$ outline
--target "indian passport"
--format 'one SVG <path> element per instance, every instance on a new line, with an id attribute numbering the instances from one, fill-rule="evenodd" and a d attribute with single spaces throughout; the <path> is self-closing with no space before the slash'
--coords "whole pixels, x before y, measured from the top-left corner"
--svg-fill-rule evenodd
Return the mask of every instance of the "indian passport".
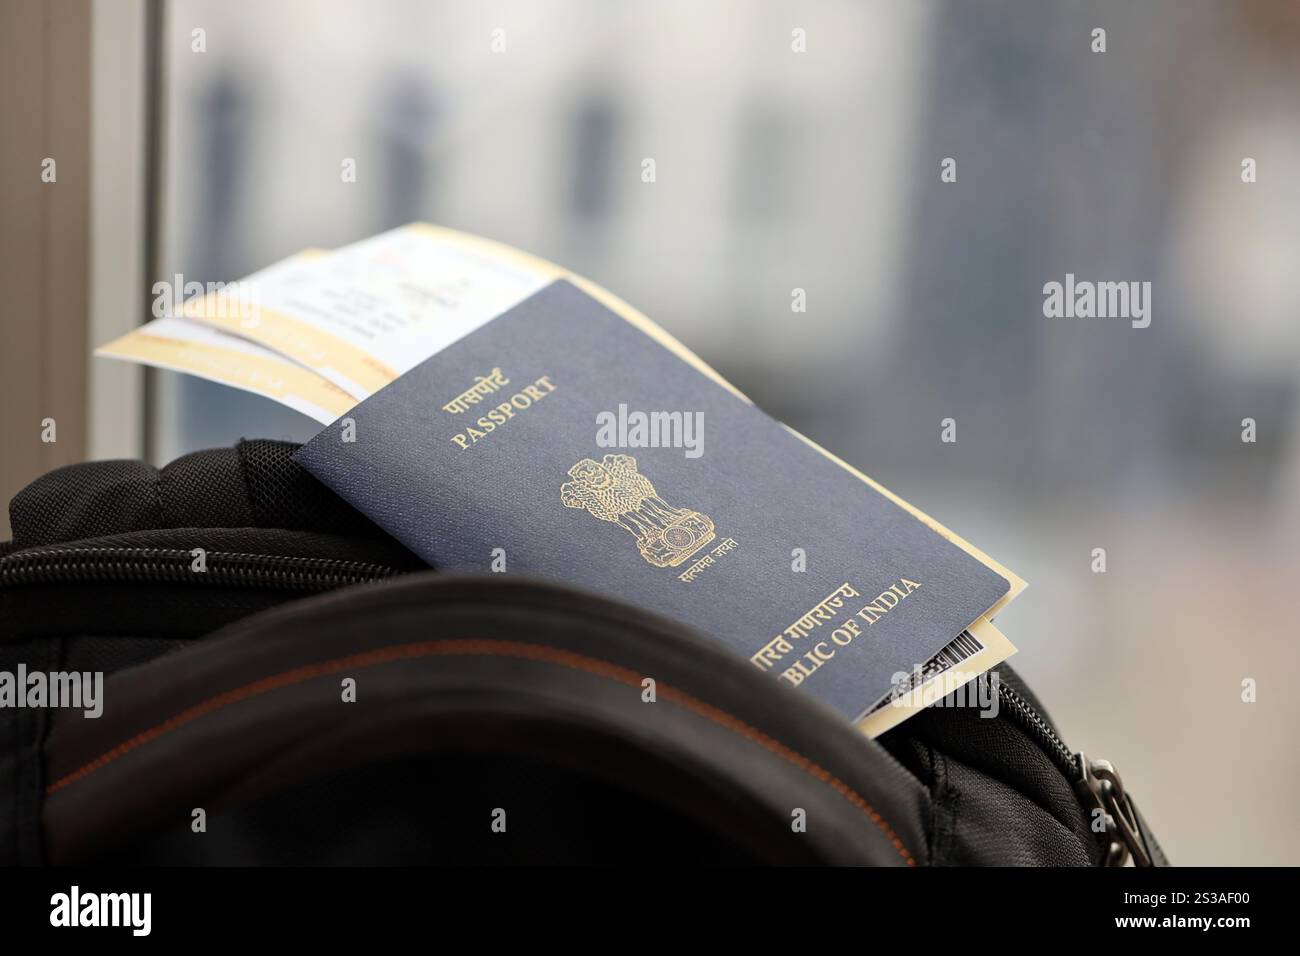
<path id="1" fill-rule="evenodd" d="M 616 597 L 677 620 L 727 645 L 760 669 L 817 697 L 852 721 L 860 718 L 889 693 L 897 675 L 917 672 L 1009 592 L 1009 581 L 898 503 L 563 278 L 549 284 L 401 374 L 321 432 L 296 455 L 301 465 L 434 567 L 445 570 L 496 571 L 555 579 Z"/>

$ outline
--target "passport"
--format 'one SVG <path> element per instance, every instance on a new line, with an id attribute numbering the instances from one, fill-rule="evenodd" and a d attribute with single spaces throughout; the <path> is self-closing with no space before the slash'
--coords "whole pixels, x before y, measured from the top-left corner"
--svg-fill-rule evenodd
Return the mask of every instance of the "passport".
<path id="1" fill-rule="evenodd" d="M 401 374 L 300 448 L 296 458 L 307 470 L 435 568 L 452 571 L 497 571 L 560 580 L 674 618 L 743 655 L 754 666 L 815 696 L 850 720 L 858 720 L 889 692 L 896 675 L 921 667 L 1007 594 L 1011 582 L 782 425 L 566 280 L 555 281 Z"/>

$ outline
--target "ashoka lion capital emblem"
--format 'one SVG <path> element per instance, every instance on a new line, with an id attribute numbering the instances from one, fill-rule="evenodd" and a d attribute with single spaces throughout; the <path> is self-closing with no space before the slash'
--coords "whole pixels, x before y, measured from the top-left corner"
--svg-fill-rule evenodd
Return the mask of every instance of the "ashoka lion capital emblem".
<path id="1" fill-rule="evenodd" d="M 562 503 L 571 508 L 583 508 L 600 520 L 617 523 L 636 538 L 638 550 L 648 562 L 658 567 L 676 567 L 715 538 L 715 525 L 709 517 L 697 511 L 671 507 L 659 496 L 650 480 L 638 472 L 635 458 L 622 454 L 608 454 L 599 463 L 587 457 L 569 469 L 570 480 L 560 488 Z"/>

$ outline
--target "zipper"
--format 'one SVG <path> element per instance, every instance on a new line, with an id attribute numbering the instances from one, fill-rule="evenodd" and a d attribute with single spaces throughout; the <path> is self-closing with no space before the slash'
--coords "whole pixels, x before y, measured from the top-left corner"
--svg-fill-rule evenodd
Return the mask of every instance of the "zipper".
<path id="1" fill-rule="evenodd" d="M 240 587 L 313 593 L 395 576 L 402 572 L 390 566 L 375 563 L 327 558 L 263 555 L 211 550 L 202 553 L 203 572 L 193 567 L 200 555 L 188 550 L 139 547 L 59 547 L 11 554 L 0 559 L 0 587 L 31 585 L 117 582 L 122 583 L 203 583 L 217 586 Z"/>
<path id="2" fill-rule="evenodd" d="M 1105 830 L 1101 833 L 1105 846 L 1103 866 L 1123 866 L 1131 856 L 1136 867 L 1153 867 L 1154 862 L 1135 808 L 1123 786 L 1122 779 L 1108 760 L 1088 760 L 1082 751 L 1072 752 L 1038 711 L 1011 687 L 998 681 L 998 689 L 1002 710 L 1034 740 L 1070 782 L 1088 814 L 1090 828 L 1094 819 L 1104 820 Z"/>
<path id="3" fill-rule="evenodd" d="M 997 689 L 1001 700 L 1001 706 L 1006 709 L 1014 721 L 1034 739 L 1068 779 L 1073 782 L 1079 775 L 1077 756 L 1065 744 L 1047 721 L 1021 695 L 999 680 Z"/>

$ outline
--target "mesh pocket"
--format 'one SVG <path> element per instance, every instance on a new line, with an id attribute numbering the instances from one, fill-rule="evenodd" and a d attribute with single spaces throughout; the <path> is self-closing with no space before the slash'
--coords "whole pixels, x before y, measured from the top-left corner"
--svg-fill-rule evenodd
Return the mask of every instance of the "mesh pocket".
<path id="1" fill-rule="evenodd" d="M 179 528 L 276 528 L 369 538 L 384 538 L 383 532 L 293 461 L 297 443 L 261 439 L 241 441 L 236 447 L 207 450 L 184 455 L 160 470 L 144 462 L 131 460 L 89 462 L 57 469 L 35 480 L 14 497 L 10 506 L 14 550 L 143 531 Z"/>
<path id="2" fill-rule="evenodd" d="M 256 526 L 316 531 L 351 536 L 378 537 L 385 536 L 376 526 L 317 480 L 292 459 L 300 444 L 264 439 L 240 440 L 237 449 Z"/>

